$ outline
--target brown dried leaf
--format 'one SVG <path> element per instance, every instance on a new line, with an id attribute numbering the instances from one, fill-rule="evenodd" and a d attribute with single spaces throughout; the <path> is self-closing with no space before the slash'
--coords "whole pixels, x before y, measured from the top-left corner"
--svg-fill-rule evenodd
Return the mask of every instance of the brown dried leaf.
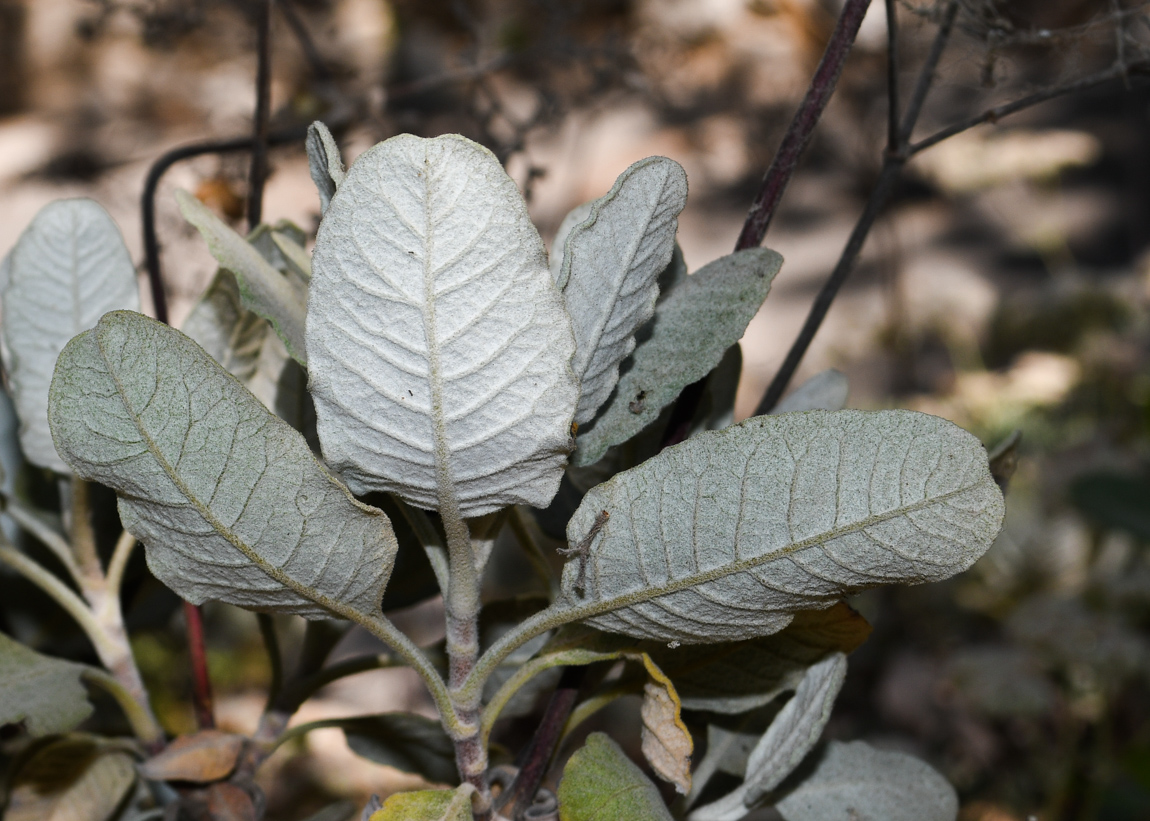
<path id="1" fill-rule="evenodd" d="M 163 781 L 184 781 L 198 783 L 207 783 L 225 779 L 234 769 L 244 743 L 243 736 L 212 730 L 205 730 L 194 734 L 178 737 L 162 752 L 139 766 L 139 770 L 146 778 Z"/>
<path id="2" fill-rule="evenodd" d="M 680 701 L 671 680 L 652 662 L 649 656 L 642 654 L 642 660 L 650 677 L 644 686 L 644 696 L 641 709 L 642 722 L 641 749 L 654 771 L 663 779 L 675 785 L 678 792 L 688 794 L 691 784 L 691 756 L 693 752 L 693 740 L 682 719 Z"/>

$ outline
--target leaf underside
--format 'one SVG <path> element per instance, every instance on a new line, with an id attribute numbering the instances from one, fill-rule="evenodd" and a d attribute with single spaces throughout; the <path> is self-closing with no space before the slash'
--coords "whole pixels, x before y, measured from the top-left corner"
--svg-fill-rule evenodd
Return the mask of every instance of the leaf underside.
<path id="1" fill-rule="evenodd" d="M 389 521 L 379 510 L 360 504 L 314 457 L 302 436 L 276 417 L 188 337 L 142 315 L 123 311 L 106 315 L 95 328 L 71 341 L 61 356 L 51 393 L 50 418 L 58 449 L 78 475 L 116 489 L 123 524 L 146 545 L 148 564 L 158 578 L 192 603 L 216 599 L 252 609 L 322 618 L 354 612 L 376 616 L 397 548 Z"/>
<path id="2" fill-rule="evenodd" d="M 556 492 L 565 462 L 578 387 L 569 365 L 575 344 L 561 298 L 547 270 L 544 249 L 515 185 L 487 149 L 454 134 L 428 140 L 401 134 L 366 151 L 350 168 L 321 224 L 314 254 L 307 331 L 311 384 L 324 456 L 357 493 L 385 489 L 425 509 L 438 509 L 445 498 L 455 497 L 463 516 L 478 516 L 518 502 L 545 507 Z"/>
<path id="3" fill-rule="evenodd" d="M 5 339 L 5 362 L 20 423 L 20 442 L 25 455 L 34 464 L 67 474 L 69 468 L 54 449 L 47 421 L 48 390 L 57 356 L 73 336 L 94 326 L 105 312 L 121 308 L 138 309 L 139 301 L 135 270 L 116 224 L 102 207 L 87 198 L 54 201 L 40 210 L 7 258 L 8 280 L 3 292 L 3 331 Z"/>
<path id="4" fill-rule="evenodd" d="M 719 364 L 728 348 L 739 340 L 768 293 L 772 281 L 783 263 L 777 252 L 761 248 L 741 251 L 716 260 L 678 283 L 666 298 L 658 303 L 649 330 L 651 334 L 637 345 L 629 361 L 631 366 L 622 374 L 614 391 L 591 424 L 580 431 L 572 461 L 579 467 L 597 462 L 611 446 L 626 442 L 658 418 L 661 410 L 678 396 L 683 388 L 705 376 Z"/>
<path id="5" fill-rule="evenodd" d="M 568 541 L 576 546 L 592 536 L 588 556 L 574 558 L 564 567 L 558 611 L 571 620 L 584 619 L 599 629 L 644 638 L 703 643 L 769 635 L 787 626 L 796 610 L 823 608 L 853 592 L 886 583 L 917 583 L 942 579 L 964 570 L 988 549 L 1000 526 L 1004 509 L 1002 496 L 989 473 L 985 451 L 974 437 L 943 419 L 909 411 L 816 411 L 755 418 L 720 431 L 703 433 L 590 490 L 568 526 Z"/>
<path id="6" fill-rule="evenodd" d="M 0 714 L 0 726 L 19 723 L 31 737 L 67 732 L 79 724 L 91 714 L 93 709 L 81 679 L 84 669 L 83 665 L 42 655 L 4 635 L 0 634 Z"/>
<path id="7" fill-rule="evenodd" d="M 576 340 L 576 353 L 571 366 L 581 382 L 581 393 L 575 416 L 578 425 L 590 421 L 618 382 L 619 365 L 635 348 L 635 332 L 652 316 L 659 291 L 656 279 L 671 261 L 679 214 L 687 201 L 687 178 L 680 164 L 663 157 L 650 157 L 635 163 L 622 173 L 609 193 L 592 204 L 585 220 L 570 229 L 563 242 L 560 278 L 567 311 L 571 318 Z"/>

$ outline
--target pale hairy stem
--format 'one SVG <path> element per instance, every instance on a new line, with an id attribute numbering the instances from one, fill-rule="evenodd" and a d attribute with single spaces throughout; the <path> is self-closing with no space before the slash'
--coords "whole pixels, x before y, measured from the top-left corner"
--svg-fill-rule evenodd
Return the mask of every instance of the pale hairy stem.
<path id="1" fill-rule="evenodd" d="M 91 508 L 90 504 L 91 484 L 85 480 L 75 477 L 71 481 L 69 504 L 70 515 L 68 523 L 70 545 L 81 574 L 81 586 L 86 598 L 90 590 L 102 593 L 106 587 L 106 581 L 97 550 L 95 532 L 91 522 Z"/>
<path id="2" fill-rule="evenodd" d="M 138 542 L 132 534 L 125 530 L 121 534 L 114 548 L 113 553 L 109 562 L 106 576 L 107 588 L 109 595 L 119 597 L 124 574 L 129 560 Z"/>
<path id="3" fill-rule="evenodd" d="M 20 501 L 13 497 L 6 497 L 4 509 L 21 528 L 31 534 L 49 549 L 64 566 L 72 580 L 80 586 L 82 573 L 73 555 L 71 547 L 65 538 L 39 516 L 36 512 L 25 507 Z"/>
<path id="4" fill-rule="evenodd" d="M 461 694 L 477 703 L 483 684 L 503 661 L 514 651 L 528 641 L 548 631 L 581 617 L 577 615 L 573 617 L 570 610 L 564 610 L 552 605 L 521 622 L 502 636 L 479 658 L 467 679 L 459 687 Z M 592 615 L 593 611 L 589 609 L 586 615 Z"/>
<path id="5" fill-rule="evenodd" d="M 88 668 L 83 674 L 84 679 L 108 692 L 120 706 L 138 739 L 147 747 L 154 750 L 164 744 L 164 733 L 151 711 L 142 705 L 136 699 L 116 678 L 105 671 L 95 668 Z"/>
<path id="6" fill-rule="evenodd" d="M 53 599 L 74 619 L 91 641 L 101 659 L 108 655 L 115 653 L 117 649 L 93 611 L 85 601 L 47 569 L 14 548 L 6 541 L 0 541 L 0 560 L 21 574 Z"/>
<path id="7" fill-rule="evenodd" d="M 446 644 L 449 674 L 448 685 L 451 701 L 458 719 L 468 728 L 465 733 L 451 734 L 455 744 L 457 764 L 462 779 L 477 789 L 473 799 L 473 812 L 477 821 L 487 821 L 491 815 L 493 803 L 486 773 L 488 764 L 486 749 L 482 742 L 479 724 L 480 690 L 463 688 L 476 664 L 479 649 L 478 624 L 480 605 L 480 574 L 477 567 L 469 529 L 461 514 L 454 493 L 449 490 L 440 494 L 440 513 L 445 529 L 450 567 L 450 576 L 445 604 L 446 618 Z"/>
<path id="8" fill-rule="evenodd" d="M 394 500 L 425 551 L 441 592 L 446 596 L 448 592 L 450 575 L 447 552 L 441 538 L 424 511 L 414 508 L 397 496 L 392 496 Z"/>

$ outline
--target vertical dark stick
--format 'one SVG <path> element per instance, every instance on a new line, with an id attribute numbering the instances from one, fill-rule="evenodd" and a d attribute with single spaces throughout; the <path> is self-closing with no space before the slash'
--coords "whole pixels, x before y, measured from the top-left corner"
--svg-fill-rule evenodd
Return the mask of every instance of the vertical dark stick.
<path id="1" fill-rule="evenodd" d="M 257 11 L 258 59 L 256 86 L 257 93 L 247 208 L 248 231 L 252 230 L 260 224 L 262 213 L 262 199 L 268 164 L 267 154 L 270 108 L 270 73 L 271 7 L 274 0 L 263 0 Z"/>
<path id="2" fill-rule="evenodd" d="M 815 299 L 803 327 L 788 353 L 784 362 L 755 411 L 756 415 L 768 413 L 778 403 L 832 304 L 839 290 L 851 272 L 868 234 L 886 201 L 909 156 L 909 140 L 933 81 L 938 64 L 951 32 L 959 8 L 957 0 L 950 0 L 929 54 L 921 70 L 907 110 L 899 125 L 896 151 L 887 151 L 878 180 L 831 275 Z"/>
<path id="3" fill-rule="evenodd" d="M 892 153 L 897 151 L 898 145 L 900 106 L 898 81 L 900 66 L 898 45 L 897 5 L 895 0 L 885 0 L 888 52 L 887 57 L 888 135 L 887 152 Z"/>
<path id="4" fill-rule="evenodd" d="M 184 601 L 183 608 L 186 623 L 189 651 L 193 680 L 193 706 L 199 730 L 215 728 L 212 688 L 208 668 L 201 607 Z"/>
<path id="5" fill-rule="evenodd" d="M 764 178 L 755 200 L 751 207 L 737 242 L 735 251 L 756 247 L 761 244 L 777 206 L 796 168 L 800 158 L 834 90 L 871 0 L 846 0 L 830 39 L 806 94 L 787 131 Z"/>

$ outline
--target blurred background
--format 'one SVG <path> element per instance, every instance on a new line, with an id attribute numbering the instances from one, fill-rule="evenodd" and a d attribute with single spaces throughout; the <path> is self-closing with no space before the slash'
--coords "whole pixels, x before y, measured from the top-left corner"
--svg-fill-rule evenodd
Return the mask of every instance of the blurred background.
<path id="1" fill-rule="evenodd" d="M 1138 0 L 965 0 L 916 134 L 924 136 L 985 109 L 1116 66 L 1131 66 L 1122 79 L 1064 96 L 941 142 L 910 162 L 794 382 L 832 366 L 850 377 L 850 408 L 914 408 L 952 419 L 992 447 L 1017 429 L 1023 434 L 1002 538 L 972 570 L 944 585 L 870 593 L 854 603 L 876 628 L 856 655 L 828 734 L 912 751 L 936 764 L 960 789 L 964 821 L 1150 819 L 1150 320 L 1150 86 L 1141 78 L 1150 34 L 1150 6 Z M 687 170 L 691 191 L 678 236 L 691 271 L 732 250 L 750 202 L 823 50 L 839 10 L 838 0 L 276 0 L 271 26 L 271 130 L 286 141 L 271 151 L 262 219 L 290 219 L 314 237 L 319 208 L 303 148 L 302 127 L 318 117 L 337 133 L 346 160 L 394 133 L 462 133 L 491 147 L 523 190 L 546 242 L 570 207 L 603 194 L 630 162 L 655 153 L 675 158 Z M 58 197 L 92 196 L 114 215 L 136 260 L 142 260 L 140 197 L 149 167 L 168 150 L 192 142 L 250 135 L 255 99 L 257 0 L 0 0 L 0 254 L 6 253 L 41 206 Z M 877 177 L 887 136 L 885 4 L 874 0 L 832 100 L 766 238 L 787 260 L 771 294 L 745 336 L 738 416 L 751 414 L 838 255 Z M 186 188 L 242 229 L 249 156 L 231 151 L 174 164 L 158 186 L 156 225 L 173 322 L 178 325 L 214 273 L 214 261 L 174 204 L 173 190 Z M 419 779 L 359 759 L 334 729 L 282 750 L 263 776 L 272 818 L 297 819 L 331 799 L 416 787 Z M 253 616 L 221 605 L 206 608 L 221 725 L 251 731 L 269 674 Z M 169 730 L 192 729 L 180 618 L 152 587 L 139 586 L 136 646 Z M 381 670 L 347 679 L 304 708 L 302 720 L 402 708 L 431 712 L 413 675 Z M 937 28 L 939 8 L 930 0 L 899 1 L 900 82 L 906 98 Z M 441 630 L 433 601 L 405 612 L 402 626 L 433 642 Z M 34 623 L 13 607 L 4 626 L 35 644 L 56 627 Z M 36 594 L 5 578 L 7 600 L 36 601 Z M 363 652 L 370 641 L 353 632 L 339 653 Z"/>

